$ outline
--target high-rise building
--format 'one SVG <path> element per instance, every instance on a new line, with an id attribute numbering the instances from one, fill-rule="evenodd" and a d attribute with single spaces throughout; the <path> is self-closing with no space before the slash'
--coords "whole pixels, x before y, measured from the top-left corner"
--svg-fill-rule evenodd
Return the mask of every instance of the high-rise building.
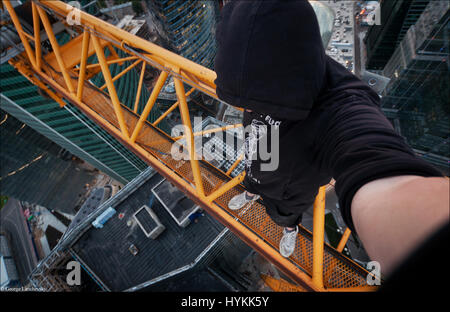
<path id="1" fill-rule="evenodd" d="M 15 263 L 12 254 L 8 239 L 4 234 L 0 234 L 0 289 L 5 288 L 12 287 L 16 287 L 20 286 L 20 282 L 19 277 Z"/>
<path id="2" fill-rule="evenodd" d="M 30 275 L 30 281 L 33 286 L 55 291 L 68 290 L 64 277 L 67 273 L 66 264 L 74 259 L 82 264 L 84 274 L 80 288 L 92 287 L 94 291 L 137 291 L 141 290 L 160 291 L 191 291 L 208 289 L 218 291 L 229 291 L 234 288 L 243 291 L 250 285 L 243 286 L 236 282 L 240 280 L 237 271 L 245 258 L 252 250 L 234 234 L 212 217 L 200 210 L 198 206 L 150 167 L 110 198 L 92 212 L 87 206 L 82 207 L 72 225 L 49 255 L 39 263 Z M 99 222 L 101 227 L 95 227 Z"/>
<path id="3" fill-rule="evenodd" d="M 76 208 L 84 198 L 80 195 L 85 193 L 85 184 L 91 184 L 97 174 L 93 168 L 74 158 L 72 154 L 11 115 L 0 109 L 0 194 L 49 208 L 65 212 L 74 213 Z"/>
<path id="4" fill-rule="evenodd" d="M 147 2 L 149 10 L 151 10 L 159 20 L 165 37 L 169 39 L 169 48 L 178 54 L 199 64 L 212 69 L 216 52 L 215 31 L 216 23 L 219 10 L 219 2 L 203 0 L 198 1 L 188 0 L 189 1 L 181 0 L 174 1 L 170 0 L 153 0 Z"/>
<path id="5" fill-rule="evenodd" d="M 383 0 L 380 2 L 381 10 L 381 24 L 371 26 L 364 40 L 367 48 L 367 59 L 366 68 L 373 70 L 382 70 L 392 55 L 398 45 L 402 40 L 411 25 L 414 25 L 429 2 L 431 0 Z"/>
<path id="6" fill-rule="evenodd" d="M 216 46 L 215 35 L 216 25 L 220 12 L 220 1 L 202 0 L 198 1 L 194 0 L 178 0 L 174 1 L 170 0 L 147 0 L 141 2 L 146 21 L 155 36 L 150 40 L 161 46 L 194 62 L 209 68 L 213 70 L 216 51 Z M 224 108 L 220 102 L 205 96 L 199 91 L 194 91 L 186 100 L 194 104 L 188 106 L 193 115 L 210 116 L 216 117 Z M 168 108 L 176 101 L 177 101 L 173 79 L 169 77 L 158 98 L 158 103 L 164 108 Z M 173 126 L 181 122 L 181 119 L 177 111 L 173 111 L 166 120 L 168 127 Z"/>
<path id="7" fill-rule="evenodd" d="M 450 27 L 449 22 L 450 6 L 449 1 L 431 1 L 423 12 L 415 25 L 411 26 L 384 69 L 383 75 L 391 79 L 382 95 L 382 108 L 397 130 L 422 157 L 439 167 L 447 174 L 449 170 L 450 150 L 450 107 L 448 103 L 448 97 L 450 93 L 449 68 L 449 35 Z"/>

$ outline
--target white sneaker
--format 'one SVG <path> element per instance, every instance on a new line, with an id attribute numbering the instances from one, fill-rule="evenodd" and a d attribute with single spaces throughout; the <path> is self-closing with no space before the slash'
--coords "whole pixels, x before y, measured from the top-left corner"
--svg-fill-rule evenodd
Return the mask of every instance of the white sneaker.
<path id="1" fill-rule="evenodd" d="M 296 238 L 298 233 L 298 226 L 296 226 L 295 230 L 291 231 L 287 231 L 285 227 L 283 231 L 283 236 L 281 240 L 280 241 L 279 249 L 282 256 L 287 258 L 287 257 L 291 256 L 295 249 L 296 242 Z"/>
<path id="2" fill-rule="evenodd" d="M 246 204 L 251 203 L 252 203 L 257 200 L 260 196 L 256 194 L 254 195 L 253 195 L 252 199 L 247 199 L 246 197 L 246 193 L 244 190 L 244 192 L 235 196 L 230 200 L 228 204 L 228 208 L 231 210 L 237 210 L 243 208 Z"/>

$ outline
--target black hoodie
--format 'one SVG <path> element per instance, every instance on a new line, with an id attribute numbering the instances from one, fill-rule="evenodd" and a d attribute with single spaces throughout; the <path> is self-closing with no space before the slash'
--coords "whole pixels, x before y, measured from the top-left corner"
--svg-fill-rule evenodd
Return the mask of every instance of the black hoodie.
<path id="1" fill-rule="evenodd" d="M 228 104 L 252 110 L 244 113 L 244 126 L 253 124 L 258 128 L 265 124 L 269 130 L 271 124 L 277 123 L 279 135 L 279 165 L 276 171 L 260 171 L 260 165 L 264 162 L 259 159 L 246 163 L 247 174 L 244 184 L 248 191 L 260 194 L 269 215 L 279 226 L 292 226 L 298 223 L 303 212 L 310 207 L 319 187 L 334 178 L 344 220 L 354 230 L 350 214 L 352 198 L 358 188 L 374 179 L 397 175 L 410 174 L 429 176 L 442 176 L 439 171 L 418 158 L 397 133 L 381 111 L 379 97 L 371 88 L 334 60 L 325 55 L 315 13 L 307 0 L 280 0 L 276 1 L 232 1 L 224 6 L 217 32 L 218 51 L 215 62 L 217 95 Z M 264 131 L 266 136 L 270 136 L 270 131 Z"/>
<path id="2" fill-rule="evenodd" d="M 274 171 L 261 171 L 261 164 L 273 161 L 263 161 L 258 157 L 251 162 L 251 155 L 245 154 L 246 176 L 243 184 L 249 192 L 260 194 L 270 216 L 279 225 L 290 226 L 299 222 L 301 213 L 311 206 L 319 186 L 330 181 L 330 174 L 318 172 L 315 166 L 312 166 L 309 152 L 312 127 L 317 126 L 309 116 L 320 104 L 317 98 L 322 97 L 325 103 L 332 101 L 333 94 L 327 91 L 332 89 L 326 84 L 335 80 L 352 80 L 352 76 L 343 68 L 338 68 L 342 73 L 335 78 L 333 73 L 326 72 L 335 70 L 336 64 L 325 55 L 318 22 L 312 6 L 305 0 L 290 1 L 286 0 L 275 1 L 231 1 L 224 6 L 216 35 L 218 50 L 215 61 L 216 79 L 216 92 L 221 99 L 231 105 L 251 110 L 253 112 L 244 112 L 244 127 L 251 125 L 250 133 L 246 133 L 246 150 L 249 150 L 249 135 L 260 126 L 266 126 L 265 134 L 268 145 L 268 151 L 272 151 L 271 132 L 276 131 L 279 138 L 279 154 L 278 168 Z M 269 127 L 277 123 L 277 129 Z"/>

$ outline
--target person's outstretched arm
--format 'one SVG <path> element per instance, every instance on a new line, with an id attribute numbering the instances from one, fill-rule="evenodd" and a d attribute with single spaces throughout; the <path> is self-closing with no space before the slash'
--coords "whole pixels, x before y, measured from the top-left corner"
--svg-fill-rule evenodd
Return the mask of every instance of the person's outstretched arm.
<path id="1" fill-rule="evenodd" d="M 323 168 L 331 171 L 336 182 L 335 187 L 344 221 L 360 238 L 370 258 L 381 263 L 380 271 L 386 278 L 404 258 L 449 220 L 449 180 L 436 168 L 417 156 L 404 140 L 395 130 L 379 108 L 362 99 L 355 97 L 351 102 L 341 104 L 336 110 L 330 112 L 329 117 L 323 120 L 322 124 L 327 125 L 319 134 L 314 155 Z"/>
<path id="2" fill-rule="evenodd" d="M 449 197 L 450 185 L 449 178 L 412 176 L 398 176 L 376 180 L 366 184 L 358 190 L 353 198 L 351 206 L 351 214 L 355 228 L 370 258 L 380 263 L 381 273 L 388 275 L 413 251 L 429 238 L 439 228 L 449 221 Z"/>

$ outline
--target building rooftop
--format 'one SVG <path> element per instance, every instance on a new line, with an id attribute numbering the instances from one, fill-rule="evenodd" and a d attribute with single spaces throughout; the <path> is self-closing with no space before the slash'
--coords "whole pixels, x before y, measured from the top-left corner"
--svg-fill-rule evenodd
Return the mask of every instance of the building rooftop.
<path id="1" fill-rule="evenodd" d="M 181 227 L 158 200 L 154 199 L 151 208 L 166 229 L 154 239 L 147 237 L 132 215 L 144 205 L 150 206 L 150 202 L 153 188 L 165 178 L 151 170 L 146 170 L 146 177 L 141 185 L 132 190 L 124 189 L 117 194 L 121 194 L 121 202 L 108 201 L 117 213 L 104 224 L 103 228 L 99 229 L 89 226 L 82 236 L 70 247 L 73 255 L 107 289 L 114 291 L 122 291 L 152 280 L 162 279 L 164 275 L 170 275 L 174 270 L 179 270 L 196 262 L 208 249 L 214 245 L 224 228 L 219 222 L 206 214 L 198 219 L 198 222 L 191 223 L 185 227 Z"/>
<path id="2" fill-rule="evenodd" d="M 83 204 L 68 227 L 68 230 L 70 230 L 79 224 L 83 222 L 86 216 L 93 212 L 98 208 L 100 204 L 107 200 L 111 194 L 111 186 L 104 186 L 106 187 L 93 189 L 90 193 L 88 197 Z"/>
<path id="3" fill-rule="evenodd" d="M 125 15 L 119 22 L 116 26 L 117 27 L 122 29 L 130 33 L 131 34 L 136 35 L 140 29 L 145 23 L 145 20 L 141 19 L 136 19 L 135 20 L 134 15 Z"/>

